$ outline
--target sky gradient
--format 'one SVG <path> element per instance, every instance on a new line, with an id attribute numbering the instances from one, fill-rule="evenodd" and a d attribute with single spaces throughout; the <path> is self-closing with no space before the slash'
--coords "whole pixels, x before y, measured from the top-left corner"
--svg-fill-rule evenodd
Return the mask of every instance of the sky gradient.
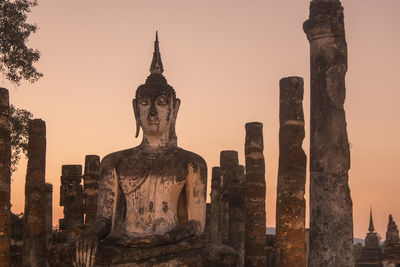
<path id="1" fill-rule="evenodd" d="M 159 31 L 160 49 L 167 80 L 175 89 L 182 102 L 177 121 L 178 146 L 201 155 L 207 162 L 210 182 L 210 169 L 219 164 L 220 150 L 238 150 L 240 163 L 244 164 L 245 122 L 258 121 L 264 124 L 267 194 L 267 226 L 275 227 L 276 186 L 278 161 L 279 105 L 279 80 L 284 77 L 299 76 L 304 78 L 304 105 L 306 132 L 303 148 L 309 155 L 309 45 L 301 25 L 308 18 L 309 0 L 258 0 L 148 1 L 124 0 L 112 2 L 103 0 L 80 1 L 76 0 L 63 1 L 41 0 L 28 19 L 39 26 L 39 31 L 31 37 L 29 45 L 42 51 L 37 67 L 45 76 L 35 84 L 24 83 L 16 88 L 3 78 L 1 86 L 10 89 L 10 102 L 20 108 L 30 110 L 36 117 L 47 121 L 47 147 L 46 180 L 54 185 L 53 205 L 54 225 L 63 216 L 59 201 L 61 166 L 65 164 L 83 164 L 86 154 L 97 154 L 102 158 L 109 153 L 138 145 L 142 137 L 134 138 L 135 126 L 131 101 L 138 86 L 143 83 L 148 75 L 152 56 L 155 31 Z M 351 153 L 350 187 L 353 201 L 354 225 L 355 237 L 364 238 L 368 227 L 369 209 L 372 204 L 376 229 L 381 236 L 385 236 L 389 213 L 393 214 L 394 220 L 400 225 L 400 122 L 400 88 L 398 79 L 400 68 L 400 0 L 343 0 L 348 51 L 348 71 L 346 77 L 347 95 L 345 105 Z M 23 212 L 26 159 L 12 178 L 12 212 Z"/>

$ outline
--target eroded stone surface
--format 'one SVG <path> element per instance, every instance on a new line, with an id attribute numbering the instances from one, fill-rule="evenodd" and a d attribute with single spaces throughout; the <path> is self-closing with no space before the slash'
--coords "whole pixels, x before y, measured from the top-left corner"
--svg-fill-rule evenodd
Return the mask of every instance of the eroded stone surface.
<path id="1" fill-rule="evenodd" d="M 276 215 L 276 236 L 277 258 L 277 266 L 305 266 L 305 201 L 304 196 L 305 192 L 306 172 L 306 156 L 302 148 L 302 143 L 305 135 L 304 124 L 304 118 L 302 102 L 304 90 L 303 87 L 303 79 L 299 77 L 289 77 L 280 80 L 280 121 L 279 144 L 279 162 L 277 192 Z"/>
<path id="2" fill-rule="evenodd" d="M 10 173 L 11 155 L 10 139 L 9 118 L 9 94 L 8 90 L 4 88 L 0 88 L 0 266 L 2 267 L 9 266 L 10 262 L 10 234 L 11 230 L 10 203 L 10 179 L 11 171 Z"/>
<path id="3" fill-rule="evenodd" d="M 35 119 L 29 122 L 28 162 L 25 189 L 24 231 L 23 254 L 23 266 L 42 267 L 46 266 L 46 252 L 47 248 L 46 243 L 46 205 L 47 199 L 46 195 L 45 176 L 46 144 L 46 126 L 44 121 L 39 119 Z"/>
<path id="4" fill-rule="evenodd" d="M 266 239 L 265 235 L 266 227 L 265 196 L 266 192 L 265 173 L 265 165 L 263 151 L 263 137 L 262 124 L 258 122 L 253 122 L 251 123 L 246 123 L 245 156 L 246 165 L 245 184 L 245 205 L 246 209 L 245 224 L 245 266 L 266 266 Z"/>
<path id="5" fill-rule="evenodd" d="M 350 168 L 350 153 L 347 135 L 345 113 L 343 105 L 345 98 L 345 76 L 347 69 L 347 46 L 345 38 L 343 8 L 339 0 L 323 1 L 313 0 L 310 5 L 310 18 L 302 25 L 310 43 L 311 68 L 310 153 L 310 245 L 309 266 L 353 266 L 353 234 L 352 203 L 348 181 L 348 172 Z"/>

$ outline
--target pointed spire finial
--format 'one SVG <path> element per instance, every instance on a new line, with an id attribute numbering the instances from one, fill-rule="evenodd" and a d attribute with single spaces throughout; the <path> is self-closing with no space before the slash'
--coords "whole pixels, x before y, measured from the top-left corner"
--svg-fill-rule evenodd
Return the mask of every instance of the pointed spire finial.
<path id="1" fill-rule="evenodd" d="M 373 223 L 372 212 L 372 205 L 370 208 L 370 214 L 369 229 L 368 227 L 369 232 L 373 232 L 375 231 Z"/>
<path id="2" fill-rule="evenodd" d="M 150 73 L 153 74 L 162 74 L 164 70 L 163 67 L 161 59 L 161 57 L 159 49 L 158 35 L 158 31 L 156 31 L 156 38 L 154 44 L 154 49 L 152 62 L 150 68 Z"/>

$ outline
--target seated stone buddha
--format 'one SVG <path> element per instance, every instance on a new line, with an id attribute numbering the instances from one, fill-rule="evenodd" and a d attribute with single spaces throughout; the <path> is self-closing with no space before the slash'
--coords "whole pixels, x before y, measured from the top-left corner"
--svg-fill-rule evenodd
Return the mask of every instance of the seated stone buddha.
<path id="1" fill-rule="evenodd" d="M 180 104 L 174 90 L 165 79 L 156 35 L 155 48 L 148 78 L 144 84 L 139 86 L 132 103 L 136 121 L 136 138 L 143 129 L 143 140 L 139 146 L 107 155 L 101 162 L 97 219 L 89 231 L 80 237 L 76 244 L 75 266 L 235 266 L 236 254 L 230 247 L 208 243 L 201 237 L 204 230 L 206 214 L 207 165 L 201 156 L 178 147 L 175 131 L 175 124 Z"/>

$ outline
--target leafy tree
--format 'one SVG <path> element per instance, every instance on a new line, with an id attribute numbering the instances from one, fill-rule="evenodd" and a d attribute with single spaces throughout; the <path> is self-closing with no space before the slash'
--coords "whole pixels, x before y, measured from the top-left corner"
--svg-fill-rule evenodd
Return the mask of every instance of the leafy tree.
<path id="1" fill-rule="evenodd" d="M 13 104 L 10 107 L 10 125 L 11 147 L 11 172 L 13 172 L 17 169 L 17 165 L 21 157 L 21 152 L 27 156 L 28 140 L 29 136 L 28 135 L 28 129 L 29 121 L 33 118 L 33 114 L 27 110 L 16 108 Z"/>
<path id="2" fill-rule="evenodd" d="M 37 62 L 40 56 L 40 52 L 36 49 L 28 48 L 26 44 L 30 35 L 38 30 L 36 24 L 30 24 L 26 22 L 27 18 L 27 14 L 31 12 L 31 8 L 37 5 L 37 0 L 0 0 L 0 72 L 4 73 L 7 79 L 18 86 L 22 79 L 27 80 L 33 83 L 39 79 L 42 76 L 33 65 L 33 63 Z"/>

